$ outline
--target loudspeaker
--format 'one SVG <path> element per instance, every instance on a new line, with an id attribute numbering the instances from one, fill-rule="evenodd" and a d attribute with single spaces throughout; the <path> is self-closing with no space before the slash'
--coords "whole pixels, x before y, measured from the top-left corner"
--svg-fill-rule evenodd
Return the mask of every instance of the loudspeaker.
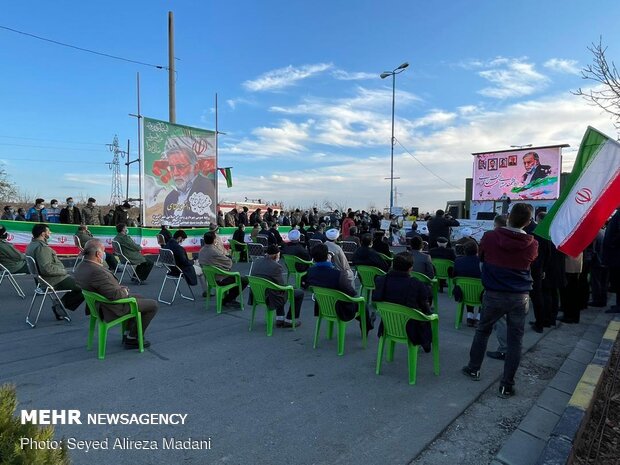
<path id="1" fill-rule="evenodd" d="M 493 212 L 478 212 L 476 216 L 476 220 L 494 220 L 494 219 L 497 215 L 497 213 Z"/>
<path id="2" fill-rule="evenodd" d="M 417 207 L 412 207 L 411 209 L 412 215 L 417 217 L 418 215 L 419 217 L 419 208 Z"/>

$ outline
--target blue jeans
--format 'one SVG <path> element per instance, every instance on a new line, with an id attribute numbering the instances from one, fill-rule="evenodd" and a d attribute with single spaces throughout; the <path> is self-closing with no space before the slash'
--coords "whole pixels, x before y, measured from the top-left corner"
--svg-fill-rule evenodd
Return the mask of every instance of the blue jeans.
<path id="1" fill-rule="evenodd" d="M 501 385 L 508 386 L 514 386 L 514 377 L 520 362 L 526 312 L 529 304 L 529 296 L 526 292 L 522 294 L 490 291 L 485 291 L 483 298 L 482 313 L 480 322 L 476 330 L 475 336 L 470 351 L 470 359 L 468 367 L 474 371 L 480 370 L 487 346 L 488 340 L 494 325 L 502 316 L 506 315 L 507 331 L 507 348 Z"/>

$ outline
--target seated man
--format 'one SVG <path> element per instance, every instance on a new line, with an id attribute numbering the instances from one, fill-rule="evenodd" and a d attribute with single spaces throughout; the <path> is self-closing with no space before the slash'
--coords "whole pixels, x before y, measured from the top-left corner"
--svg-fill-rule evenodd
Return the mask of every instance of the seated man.
<path id="1" fill-rule="evenodd" d="M 376 251 L 389 257 L 393 256 L 392 255 L 387 240 L 383 231 L 379 231 L 374 234 L 372 245 L 372 249 Z"/>
<path id="2" fill-rule="evenodd" d="M 136 297 L 141 316 L 143 335 L 158 310 L 158 305 L 155 300 L 143 298 L 137 295 L 132 295 L 127 287 L 121 286 L 113 274 L 102 267 L 106 254 L 104 245 L 99 239 L 91 239 L 84 246 L 84 261 L 78 265 L 75 274 L 76 280 L 83 289 L 89 291 L 97 293 L 109 300 L 116 300 L 129 297 Z M 99 304 L 100 315 L 106 323 L 129 313 L 129 304 Z M 126 349 L 133 349 L 138 348 L 137 327 L 135 319 L 127 320 L 126 332 L 123 336 L 123 343 Z M 144 339 L 143 344 L 145 348 L 150 346 L 149 342 Z"/>
<path id="3" fill-rule="evenodd" d="M 396 255 L 393 262 L 393 269 L 384 276 L 379 276 L 375 279 L 376 288 L 373 292 L 373 301 L 383 301 L 402 305 L 419 310 L 425 314 L 431 314 L 429 303 L 429 292 L 427 286 L 409 276 L 413 266 L 413 260 L 410 254 L 405 251 Z M 421 345 L 425 352 L 430 352 L 432 339 L 430 323 L 411 320 L 406 325 L 407 335 L 412 344 Z M 378 332 L 379 338 L 383 333 L 383 323 L 381 323 Z"/>
<path id="4" fill-rule="evenodd" d="M 271 222 L 269 231 L 273 236 L 275 240 L 275 242 L 278 246 L 282 246 L 284 242 L 278 230 L 279 226 L 277 222 Z"/>
<path id="5" fill-rule="evenodd" d="M 0 226 L 0 263 L 7 268 L 9 272 L 13 274 L 28 273 L 25 255 L 16 249 L 12 244 L 7 241 L 8 233 L 4 226 Z"/>
<path id="6" fill-rule="evenodd" d="M 386 272 L 390 269 L 390 264 L 379 255 L 375 250 L 371 248 L 372 242 L 372 234 L 364 234 L 361 238 L 361 243 L 359 248 L 354 253 L 352 259 L 354 266 L 363 265 L 376 267 Z"/>
<path id="7" fill-rule="evenodd" d="M 291 316 L 291 308 L 294 304 L 296 318 L 295 325 L 296 327 L 301 325 L 299 318 L 304 296 L 304 292 L 298 289 L 294 289 L 294 303 L 289 303 L 289 310 L 285 318 L 284 313 L 284 308 L 286 296 L 284 291 L 275 291 L 267 290 L 266 297 L 268 305 L 276 310 L 276 327 L 280 327 L 289 328 L 293 327 Z M 286 285 L 285 275 L 286 271 L 283 266 L 279 263 L 280 255 L 280 249 L 275 245 L 271 245 L 267 247 L 267 255 L 254 262 L 253 271 L 253 276 L 261 277 L 279 285 Z"/>
<path id="8" fill-rule="evenodd" d="M 302 283 L 304 288 L 314 286 L 338 290 L 351 297 L 355 297 L 357 293 L 353 287 L 346 272 L 335 267 L 331 261 L 329 251 L 326 244 L 317 244 L 312 250 L 312 257 L 315 263 L 309 270 Z M 354 318 L 358 308 L 356 304 L 345 302 L 337 302 L 336 307 L 336 312 L 341 321 L 349 321 Z M 373 328 L 371 321 L 370 316 L 366 314 L 367 332 Z M 315 315 L 318 315 L 318 304 L 315 303 Z"/>
<path id="9" fill-rule="evenodd" d="M 203 297 L 207 296 L 205 279 L 203 275 L 202 268 L 189 259 L 186 251 L 181 245 L 184 240 L 187 239 L 187 234 L 181 228 L 174 233 L 172 237 L 164 247 L 172 251 L 177 267 L 181 269 L 184 277 L 189 286 L 195 286 L 200 282 L 203 292 Z M 178 270 L 172 269 L 170 273 L 175 276 L 179 275 Z"/>
<path id="10" fill-rule="evenodd" d="M 270 245 L 278 245 L 276 236 L 273 234 L 272 230 L 268 228 L 268 224 L 267 223 L 263 221 L 260 225 L 260 230 L 257 235 L 257 236 L 261 236 L 266 238 L 267 240 L 267 244 Z"/>
<path id="11" fill-rule="evenodd" d="M 169 225 L 166 221 L 162 222 L 160 231 L 157 234 L 163 236 L 164 242 L 164 244 L 166 244 L 172 239 L 172 235 L 169 229 Z"/>
<path id="12" fill-rule="evenodd" d="M 80 245 L 83 249 L 85 245 L 89 240 L 93 239 L 93 235 L 88 229 L 88 225 L 80 225 L 75 235 L 77 236 L 80 242 Z M 117 260 L 113 254 L 106 254 L 105 259 L 107 265 L 111 272 L 115 271 L 118 263 Z"/>
<path id="13" fill-rule="evenodd" d="M 233 263 L 231 258 L 226 255 L 215 245 L 216 235 L 214 231 L 210 231 L 205 233 L 203 237 L 204 241 L 204 245 L 200 250 L 198 258 L 199 264 L 201 266 L 209 265 L 218 267 L 225 271 L 231 271 Z M 239 295 L 239 291 L 236 286 L 227 292 L 223 299 L 223 305 L 227 307 L 231 307 L 240 308 L 240 303 L 236 300 Z M 235 279 L 233 276 L 215 276 L 219 285 L 225 285 L 234 283 Z M 242 290 L 247 286 L 248 282 L 247 277 L 241 276 Z"/>
<path id="14" fill-rule="evenodd" d="M 154 265 L 154 263 L 149 259 L 141 254 L 142 247 L 134 242 L 132 238 L 128 234 L 126 223 L 120 223 L 115 226 L 118 233 L 113 240 L 118 242 L 122 248 L 122 252 L 132 265 L 136 266 L 136 273 L 140 281 L 145 281 L 149 275 Z M 138 282 L 135 277 L 131 277 L 133 282 Z"/>
<path id="15" fill-rule="evenodd" d="M 325 235 L 327 240 L 323 243 L 326 245 L 329 252 L 332 256 L 332 262 L 335 267 L 345 272 L 352 286 L 353 286 L 355 278 L 344 252 L 340 246 L 335 243 L 336 239 L 338 238 L 340 233 L 338 229 L 332 228 L 327 231 Z"/>
<path id="16" fill-rule="evenodd" d="M 304 260 L 310 261 L 311 259 L 306 247 L 300 244 L 300 240 L 301 234 L 299 230 L 293 229 L 288 234 L 289 243 L 285 243 L 282 248 L 282 255 L 293 255 Z M 300 263 L 296 263 L 296 271 L 301 272 L 306 271 L 310 266 Z"/>
<path id="17" fill-rule="evenodd" d="M 454 277 L 462 277 L 481 278 L 480 260 L 478 256 L 478 245 L 474 240 L 469 240 L 463 246 L 465 255 L 456 258 L 454 266 Z M 473 306 L 467 305 L 467 327 L 476 327 L 480 319 L 480 308 L 478 313 L 474 315 L 475 308 Z M 460 293 L 462 299 L 462 291 L 454 289 L 455 300 Z"/>
<path id="18" fill-rule="evenodd" d="M 245 224 L 240 223 L 237 228 L 233 234 L 232 239 L 242 244 L 246 243 L 245 242 Z M 246 247 L 236 246 L 235 251 L 240 252 L 239 262 L 247 262 L 247 256 Z"/>
<path id="19" fill-rule="evenodd" d="M 437 247 L 431 248 L 429 252 L 431 259 L 445 259 L 454 261 L 456 258 L 456 254 L 454 249 L 449 246 L 449 242 L 447 238 L 440 236 L 436 240 Z M 443 292 L 443 288 L 444 288 L 447 282 L 443 279 L 439 279 L 439 292 Z"/>
<path id="20" fill-rule="evenodd" d="M 33 238 L 26 250 L 26 255 L 31 257 L 35 260 L 40 276 L 52 286 L 56 291 L 63 290 L 69 290 L 70 292 L 64 294 L 61 299 L 62 303 L 66 309 L 73 311 L 77 309 L 84 300 L 81 289 L 76 283 L 73 278 L 68 275 L 63 264 L 59 260 L 55 251 L 48 245 L 48 241 L 51 236 L 50 228 L 45 224 L 35 224 L 32 229 L 32 234 Z M 57 319 L 60 320 L 67 316 L 62 307 L 54 303 L 52 307 Z"/>
<path id="21" fill-rule="evenodd" d="M 413 271 L 422 273 L 430 279 L 433 279 L 435 275 L 435 270 L 430 256 L 422 251 L 423 247 L 423 241 L 420 235 L 411 237 L 411 252 L 413 260 Z"/>
<path id="22" fill-rule="evenodd" d="M 349 235 L 343 238 L 343 241 L 354 242 L 358 247 L 361 245 L 360 238 L 357 236 L 358 232 L 358 228 L 355 226 L 351 226 L 349 229 Z"/>

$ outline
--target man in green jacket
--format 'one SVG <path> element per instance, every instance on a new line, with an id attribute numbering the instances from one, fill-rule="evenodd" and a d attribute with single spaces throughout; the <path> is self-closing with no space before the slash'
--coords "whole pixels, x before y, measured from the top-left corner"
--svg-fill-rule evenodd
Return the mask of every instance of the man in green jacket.
<path id="1" fill-rule="evenodd" d="M 0 225 L 0 263 L 7 268 L 9 272 L 13 274 L 28 273 L 25 255 L 20 252 L 11 244 L 7 240 L 8 234 L 6 228 Z"/>
<path id="2" fill-rule="evenodd" d="M 136 267 L 136 273 L 141 281 L 145 281 L 146 280 L 154 265 L 154 263 L 141 254 L 142 247 L 134 242 L 132 238 L 128 235 L 127 226 L 125 223 L 120 223 L 115 226 L 118 233 L 113 240 L 118 242 L 121 246 L 123 255 L 128 259 L 130 263 Z M 131 281 L 137 282 L 134 276 Z"/>
<path id="3" fill-rule="evenodd" d="M 68 275 L 63 264 L 59 260 L 55 251 L 48 245 L 48 241 L 51 236 L 51 232 L 47 224 L 35 224 L 32 229 L 33 238 L 26 250 L 26 255 L 31 257 L 35 260 L 40 276 L 52 286 L 56 291 L 65 290 L 70 290 L 60 299 L 65 308 L 73 311 L 77 309 L 84 300 L 81 290 L 72 277 Z M 57 319 L 62 320 L 66 315 L 64 311 L 65 310 L 55 304 L 52 307 Z"/>

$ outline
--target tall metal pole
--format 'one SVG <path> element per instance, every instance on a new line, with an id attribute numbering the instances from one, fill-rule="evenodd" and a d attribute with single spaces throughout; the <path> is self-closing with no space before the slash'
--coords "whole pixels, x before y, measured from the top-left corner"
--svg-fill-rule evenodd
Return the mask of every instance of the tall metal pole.
<path id="1" fill-rule="evenodd" d="M 393 83 L 392 108 L 391 134 L 391 152 L 390 175 L 390 205 L 389 214 L 391 215 L 393 211 L 394 201 L 393 191 L 394 187 L 394 134 L 395 112 L 395 79 L 396 73 L 394 72 L 392 73 Z"/>
<path id="2" fill-rule="evenodd" d="M 168 38 L 169 48 L 168 52 L 169 66 L 169 122 L 174 124 L 176 121 L 176 105 L 175 82 L 175 70 L 174 47 L 174 24 L 173 11 L 168 11 Z"/>
<path id="3" fill-rule="evenodd" d="M 130 181 L 130 162 L 129 164 L 130 158 L 130 141 L 128 138 L 127 143 L 127 163 L 124 164 L 126 164 L 127 172 L 126 177 L 127 175 L 126 184 L 126 199 L 128 199 L 130 195 L 129 193 Z"/>
<path id="4" fill-rule="evenodd" d="M 139 194 L 138 198 L 140 203 L 140 225 L 144 225 L 145 214 L 143 198 L 142 197 L 142 161 L 141 157 L 142 153 L 142 120 L 140 105 L 140 82 L 139 71 L 137 74 L 137 107 L 138 115 L 137 113 L 138 129 L 138 160 L 139 190 Z"/>
<path id="5" fill-rule="evenodd" d="M 217 222 L 217 217 L 219 197 L 219 176 L 218 144 L 218 137 L 219 133 L 218 122 L 218 95 L 216 92 L 215 97 L 215 200 L 216 208 L 215 206 L 216 217 L 215 221 Z"/>

